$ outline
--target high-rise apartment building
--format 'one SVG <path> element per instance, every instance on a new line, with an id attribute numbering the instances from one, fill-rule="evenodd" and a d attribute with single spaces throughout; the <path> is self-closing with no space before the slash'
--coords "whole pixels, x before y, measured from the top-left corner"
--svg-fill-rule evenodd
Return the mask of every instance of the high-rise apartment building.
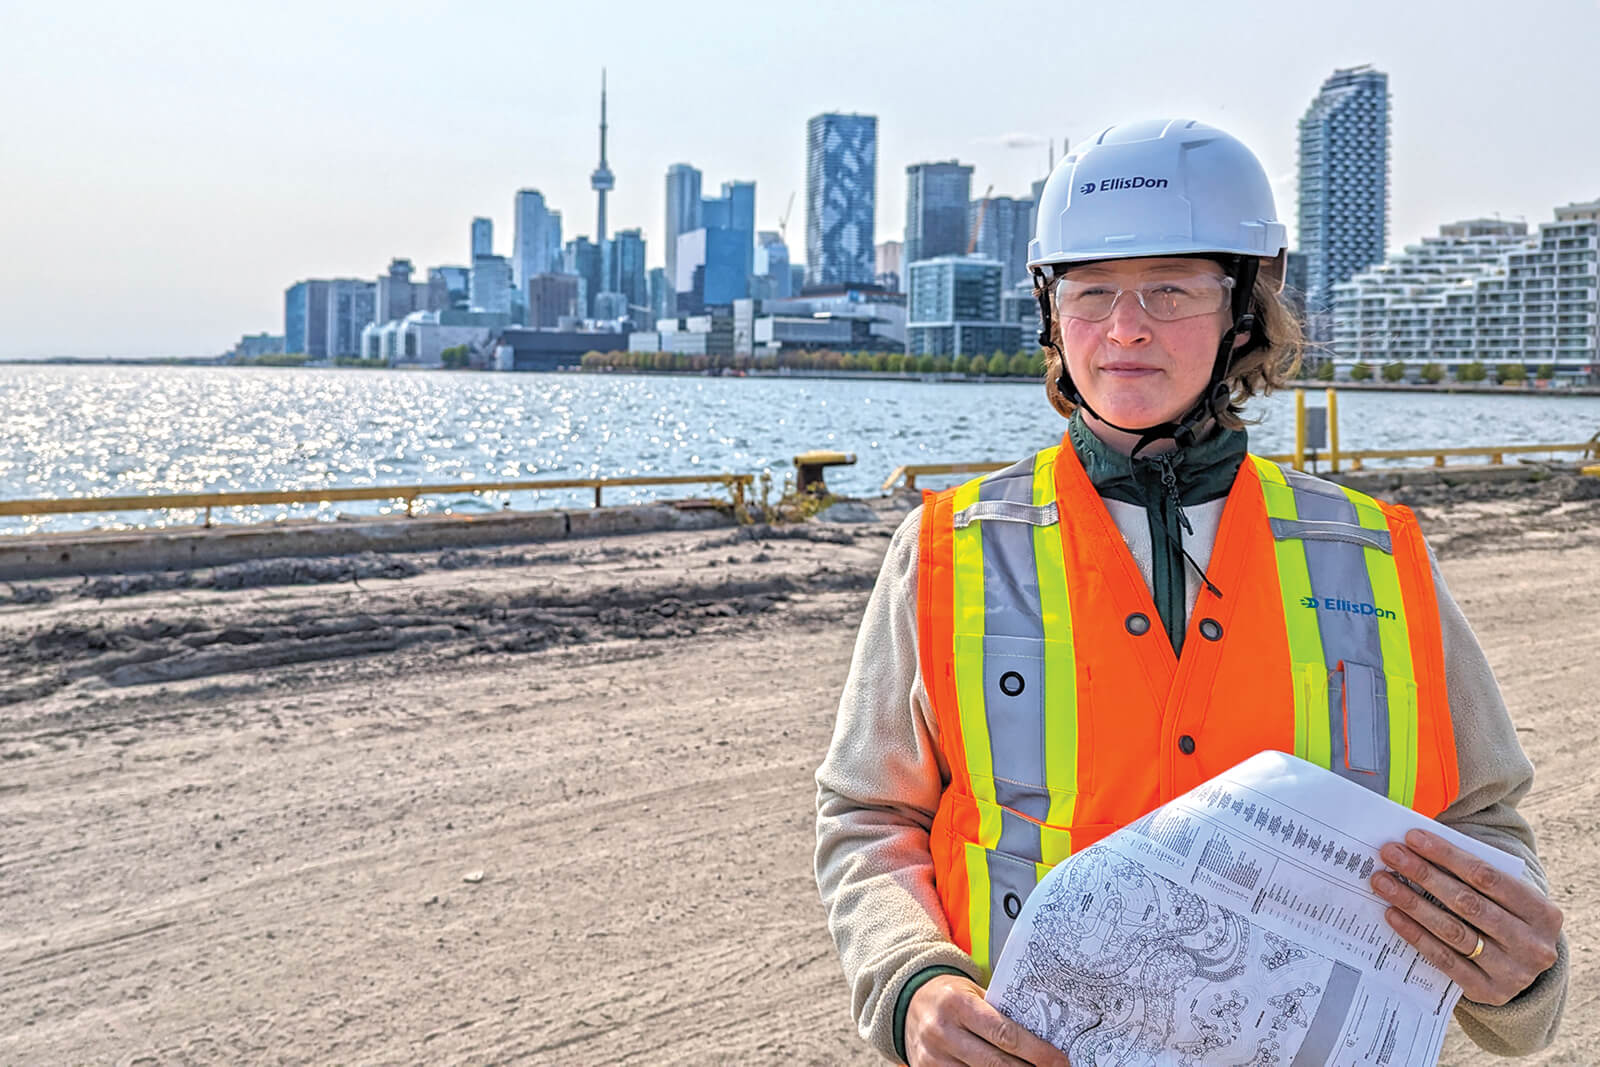
<path id="1" fill-rule="evenodd" d="M 907 189 L 904 252 L 906 262 L 965 253 L 969 240 L 968 205 L 970 199 L 972 167 L 952 161 L 914 164 L 906 167 Z"/>
<path id="2" fill-rule="evenodd" d="M 363 329 L 375 320 L 377 287 L 374 283 L 356 279 L 335 279 L 328 282 L 327 358 L 352 357 L 361 355 L 361 337 Z"/>
<path id="3" fill-rule="evenodd" d="M 943 356 L 1013 352 L 1021 347 L 1022 325 L 1003 321 L 1002 298 L 1003 267 L 998 261 L 962 255 L 912 262 L 907 265 L 908 314 L 906 328 L 907 354 Z"/>
<path id="4" fill-rule="evenodd" d="M 510 315 L 513 291 L 511 267 L 506 257 L 491 255 L 475 257 L 469 281 L 469 300 L 471 310 Z"/>
<path id="5" fill-rule="evenodd" d="M 874 282 L 875 208 L 877 117 L 868 115 L 827 113 L 810 118 L 807 129 L 806 246 L 808 286 L 842 286 Z"/>
<path id="6" fill-rule="evenodd" d="M 475 259 L 480 256 L 488 256 L 493 254 L 493 224 L 491 219 L 484 217 L 475 217 L 471 224 L 471 258 Z"/>
<path id="7" fill-rule="evenodd" d="M 1009 290 L 1029 277 L 1026 266 L 1028 245 L 1033 235 L 1034 201 L 1005 197 L 991 197 L 986 200 L 972 200 L 968 206 L 968 228 L 976 231 L 976 254 L 1000 262 L 1004 270 L 1003 287 Z"/>
<path id="8" fill-rule="evenodd" d="M 670 288 L 677 278 L 676 254 L 679 235 L 702 227 L 701 172 L 689 164 L 679 163 L 669 167 L 666 177 L 666 200 L 664 237 L 665 275 Z"/>
<path id="9" fill-rule="evenodd" d="M 318 360 L 327 358 L 328 282 L 324 280 L 299 281 L 285 291 L 285 352 L 306 355 Z"/>
<path id="10" fill-rule="evenodd" d="M 514 239 L 512 257 L 513 284 L 520 291 L 524 290 L 526 281 L 537 274 L 556 272 L 559 268 L 562 244 L 560 212 L 549 210 L 541 193 L 535 190 L 525 189 L 516 193 L 514 219 Z"/>
<path id="11" fill-rule="evenodd" d="M 1600 292 L 1600 200 L 1557 208 L 1554 222 L 1541 223 L 1532 236 L 1524 223 L 1482 218 L 1450 224 L 1399 254 L 1335 287 L 1333 307 L 1333 344 L 1337 365 L 1403 363 L 1412 371 L 1431 362 L 1446 370 L 1477 361 L 1490 368 L 1517 363 L 1531 374 L 1544 366 L 1566 381 L 1590 382 L 1600 373 L 1600 330 L 1597 326 L 1597 296 Z"/>
<path id="12" fill-rule="evenodd" d="M 1325 82 L 1299 123 L 1299 174 L 1298 227 L 1299 251 L 1305 254 L 1308 326 L 1313 340 L 1326 341 L 1330 334 L 1333 287 L 1384 259 L 1387 238 L 1390 114 L 1387 75 L 1368 66 L 1337 70 Z"/>

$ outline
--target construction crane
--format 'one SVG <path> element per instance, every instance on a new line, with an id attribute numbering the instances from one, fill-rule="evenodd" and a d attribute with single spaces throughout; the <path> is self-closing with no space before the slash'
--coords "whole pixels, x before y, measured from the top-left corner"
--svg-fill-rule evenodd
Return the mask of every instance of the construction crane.
<path id="1" fill-rule="evenodd" d="M 795 197 L 795 192 L 791 192 L 784 212 L 778 221 L 780 241 L 787 246 L 786 237 L 786 225 L 792 211 Z"/>
<path id="2" fill-rule="evenodd" d="M 993 185 L 989 184 L 980 203 L 978 214 L 970 235 L 967 254 L 972 255 L 976 250 L 976 246 L 986 214 L 988 205 L 993 191 Z"/>

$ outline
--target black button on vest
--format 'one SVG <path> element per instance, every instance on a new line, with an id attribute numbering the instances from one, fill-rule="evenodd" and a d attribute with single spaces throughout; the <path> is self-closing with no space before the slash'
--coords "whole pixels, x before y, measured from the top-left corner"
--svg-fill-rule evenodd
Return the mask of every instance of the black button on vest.
<path id="1" fill-rule="evenodd" d="M 1198 628 L 1201 635 L 1206 639 L 1214 642 L 1219 640 L 1223 632 L 1222 626 L 1214 618 L 1205 618 L 1199 624 Z"/>
<path id="2" fill-rule="evenodd" d="M 1141 636 L 1150 630 L 1150 619 L 1142 613 L 1135 612 L 1125 619 L 1125 629 L 1134 636 Z"/>
<path id="3" fill-rule="evenodd" d="M 1178 741 L 1178 746 L 1181 752 L 1186 755 L 1193 754 L 1196 747 L 1194 739 L 1189 735 L 1185 734 L 1180 737 Z"/>
<path id="4" fill-rule="evenodd" d="M 1020 898 L 1014 893 L 1007 892 L 1003 898 L 1003 908 L 1006 916 L 1014 920 L 1020 914 L 1021 904 Z"/>

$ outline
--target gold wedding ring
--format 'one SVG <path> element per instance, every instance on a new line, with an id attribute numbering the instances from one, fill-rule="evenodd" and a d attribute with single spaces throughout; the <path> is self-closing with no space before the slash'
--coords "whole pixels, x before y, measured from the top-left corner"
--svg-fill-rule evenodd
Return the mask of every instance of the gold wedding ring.
<path id="1" fill-rule="evenodd" d="M 1471 953 L 1464 956 L 1468 960 L 1474 960 L 1480 956 L 1484 949 L 1485 945 L 1483 937 L 1479 934 L 1474 948 Z"/>

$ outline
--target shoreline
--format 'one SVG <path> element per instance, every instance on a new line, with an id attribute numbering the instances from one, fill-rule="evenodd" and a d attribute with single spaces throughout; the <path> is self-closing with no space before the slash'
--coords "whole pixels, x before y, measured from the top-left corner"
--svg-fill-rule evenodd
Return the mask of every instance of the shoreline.
<path id="1" fill-rule="evenodd" d="M 831 379 L 889 381 L 936 384 L 1003 384 L 1038 385 L 1038 378 L 1026 376 L 944 373 L 762 369 L 749 368 L 713 374 L 706 371 L 643 369 L 586 369 L 573 365 L 541 371 L 501 371 L 484 368 L 448 368 L 453 373 L 516 374 L 545 373 L 677 378 L 716 377 L 741 377 L 767 379 L 827 380 Z M 1456 393 L 1469 395 L 1546 396 L 1559 397 L 1600 396 L 1600 385 L 1538 386 L 1532 378 L 1522 385 L 1487 383 L 1420 383 L 1342 380 L 1333 382 L 1299 379 L 1287 383 L 1286 389 L 1421 393 Z M 226 369 L 395 371 L 407 373 L 445 371 L 445 367 L 398 366 L 386 367 L 340 366 L 330 363 L 311 363 L 281 366 L 256 363 L 241 364 L 221 361 L 211 357 L 179 357 L 154 359 L 53 357 L 45 359 L 0 358 L 0 366 L 100 366 L 213 367 Z"/>

